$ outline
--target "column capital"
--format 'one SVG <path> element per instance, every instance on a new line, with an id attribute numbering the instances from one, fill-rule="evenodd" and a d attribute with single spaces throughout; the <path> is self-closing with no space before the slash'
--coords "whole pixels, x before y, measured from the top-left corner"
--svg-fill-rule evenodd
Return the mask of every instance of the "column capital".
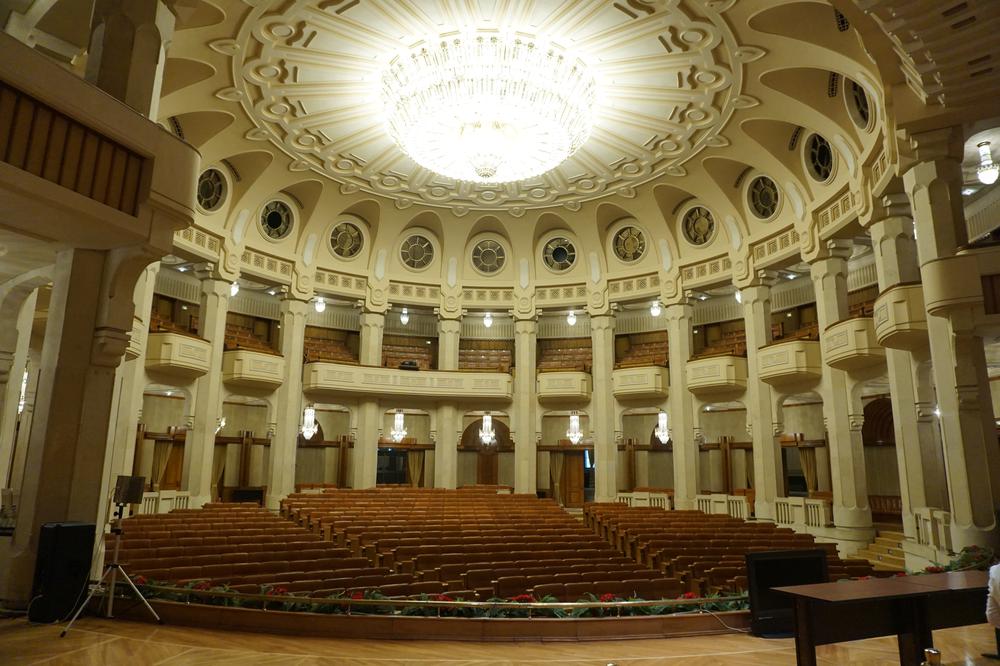
<path id="1" fill-rule="evenodd" d="M 663 310 L 663 314 L 668 321 L 676 321 L 693 318 L 693 306 L 688 302 L 679 302 L 664 305 Z"/>
<path id="2" fill-rule="evenodd" d="M 897 132 L 900 154 L 909 158 L 909 165 L 904 167 L 903 174 L 911 167 L 921 163 L 932 162 L 943 160 L 961 161 L 964 153 L 964 134 L 960 126 L 952 126 L 919 132 L 911 132 L 907 130 L 901 130 Z"/>
<path id="3" fill-rule="evenodd" d="M 514 322 L 515 334 L 525 335 L 528 334 L 537 334 L 537 318 L 533 318 L 521 319 L 515 318 Z"/>
<path id="4" fill-rule="evenodd" d="M 590 327 L 592 332 L 608 330 L 613 331 L 615 327 L 615 316 L 613 312 L 605 312 L 607 313 L 598 314 L 590 316 Z"/>
<path id="5" fill-rule="evenodd" d="M 283 314 L 289 314 L 299 316 L 307 316 L 312 302 L 296 298 L 287 293 L 282 295 L 280 302 L 280 312 Z"/>
<path id="6" fill-rule="evenodd" d="M 461 329 L 461 319 L 440 317 L 440 315 L 437 321 L 437 328 L 439 333 L 459 333 Z"/>
<path id="7" fill-rule="evenodd" d="M 203 282 L 207 280 L 215 280 L 224 281 L 228 284 L 232 281 L 222 274 L 217 264 L 210 262 L 206 262 L 193 265 L 192 274 Z"/>

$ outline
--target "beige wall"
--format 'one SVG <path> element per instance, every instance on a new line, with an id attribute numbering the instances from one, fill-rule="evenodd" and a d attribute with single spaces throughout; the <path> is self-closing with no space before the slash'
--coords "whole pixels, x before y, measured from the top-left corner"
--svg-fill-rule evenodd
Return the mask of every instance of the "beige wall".
<path id="1" fill-rule="evenodd" d="M 266 437 L 268 430 L 268 405 L 247 404 L 237 402 L 223 401 L 222 413 L 227 422 L 219 434 L 225 436 L 238 436 L 241 431 L 248 430 L 253 432 L 255 437 Z"/>
<path id="2" fill-rule="evenodd" d="M 651 434 L 657 425 L 657 413 L 649 413 L 647 414 L 626 414 L 622 416 L 622 430 L 623 440 L 631 439 L 641 444 L 645 444 L 649 442 Z"/>
<path id="3" fill-rule="evenodd" d="M 783 411 L 784 433 L 803 433 L 806 440 L 819 440 L 825 438 L 825 432 L 822 409 L 822 404 L 819 402 L 800 405 L 784 405 Z"/>
<path id="4" fill-rule="evenodd" d="M 158 433 L 166 433 L 169 427 L 184 428 L 185 421 L 186 399 L 182 396 L 176 395 L 172 396 L 144 394 L 142 404 L 142 416 L 141 421 L 144 425 L 147 432 Z"/>
<path id="5" fill-rule="evenodd" d="M 721 410 L 702 411 L 700 415 L 701 428 L 706 442 L 719 442 L 722 436 L 730 437 L 735 441 L 750 441 L 750 437 L 746 431 L 747 415 L 745 409 L 727 409 Z"/>
<path id="6" fill-rule="evenodd" d="M 350 435 L 350 413 L 346 411 L 316 408 L 316 420 L 323 429 L 324 437 L 328 440 L 335 440 L 342 436 Z"/>
<path id="7" fill-rule="evenodd" d="M 414 438 L 417 443 L 428 443 L 431 441 L 430 432 L 430 414 L 418 414 L 406 413 L 404 421 L 404 426 L 407 432 L 407 438 Z M 394 426 L 394 412 L 389 412 L 383 413 L 382 427 L 383 437 L 390 438 L 390 433 Z"/>

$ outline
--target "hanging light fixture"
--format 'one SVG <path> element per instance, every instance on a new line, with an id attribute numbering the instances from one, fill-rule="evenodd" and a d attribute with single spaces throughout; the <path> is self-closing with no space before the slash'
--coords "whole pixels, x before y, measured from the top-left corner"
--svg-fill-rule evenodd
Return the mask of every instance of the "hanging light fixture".
<path id="1" fill-rule="evenodd" d="M 230 297 L 234 297 L 238 294 L 240 290 L 240 286 L 238 281 L 233 281 L 230 286 Z"/>
<path id="2" fill-rule="evenodd" d="M 993 162 L 991 154 L 990 143 L 989 141 L 979 143 L 977 147 L 980 155 L 980 165 L 977 171 L 977 176 L 981 183 L 988 185 L 995 183 L 1000 175 L 1000 166 Z"/>
<path id="3" fill-rule="evenodd" d="M 574 411 L 569 415 L 569 428 L 566 432 L 566 436 L 573 445 L 577 444 L 583 439 L 583 434 L 580 428 L 580 418 L 578 412 Z"/>
<path id="4" fill-rule="evenodd" d="M 394 416 L 394 422 L 392 430 L 390 432 L 390 436 L 393 442 L 399 443 L 406 437 L 407 433 L 404 421 L 404 412 L 400 409 L 396 409 Z"/>
<path id="5" fill-rule="evenodd" d="M 304 408 L 303 419 L 303 424 L 301 429 L 301 433 L 305 439 L 310 440 L 318 432 L 319 428 L 315 418 L 315 410 L 312 406 Z"/>
<path id="6" fill-rule="evenodd" d="M 482 422 L 482 426 L 478 434 L 483 445 L 488 446 L 492 445 L 496 443 L 496 434 L 492 424 L 492 416 L 488 413 L 483 416 Z"/>
<path id="7" fill-rule="evenodd" d="M 493 324 L 493 318 L 491 312 L 486 312 L 483 318 L 483 324 L 485 328 L 490 328 Z"/>
<path id="8" fill-rule="evenodd" d="M 406 326 L 409 321 L 409 316 L 408 309 L 404 307 L 401 311 L 399 318 L 401 325 Z"/>
<path id="9" fill-rule="evenodd" d="M 657 426 L 654 431 L 654 435 L 662 444 L 666 444 L 669 440 L 668 417 L 666 412 L 660 411 L 658 414 Z"/>
<path id="10" fill-rule="evenodd" d="M 656 317 L 660 316 L 662 310 L 661 305 L 659 299 L 653 301 L 650 307 L 650 314 L 652 317 Z"/>
<path id="11" fill-rule="evenodd" d="M 215 434 L 218 434 L 226 425 L 226 417 L 224 416 L 218 419 L 217 426 L 215 430 Z"/>
<path id="12" fill-rule="evenodd" d="M 460 34 L 426 40 L 394 58 L 381 74 L 381 100 L 388 133 L 403 152 L 424 168 L 446 177 L 462 181 L 489 183 L 514 182 L 540 175 L 560 165 L 586 142 L 591 130 L 597 93 L 594 75 L 582 60 L 566 52 L 543 35 L 529 35 L 519 32 L 466 30 Z"/>
<path id="13" fill-rule="evenodd" d="M 324 297 L 316 297 L 314 304 L 315 311 L 318 313 L 323 313 L 326 308 L 326 303 Z"/>
<path id="14" fill-rule="evenodd" d="M 574 311 L 570 310 L 566 317 L 566 321 L 569 326 L 573 326 L 576 324 L 577 318 Z"/>

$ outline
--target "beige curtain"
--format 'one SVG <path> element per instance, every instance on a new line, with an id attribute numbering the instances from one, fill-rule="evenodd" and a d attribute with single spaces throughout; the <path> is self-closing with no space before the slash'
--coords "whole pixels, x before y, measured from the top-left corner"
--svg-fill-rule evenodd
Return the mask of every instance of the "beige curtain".
<path id="1" fill-rule="evenodd" d="M 411 486 L 414 487 L 419 487 L 424 464 L 424 450 L 411 450 L 407 452 L 407 462 Z"/>
<path id="2" fill-rule="evenodd" d="M 169 440 L 156 440 L 154 444 L 151 477 L 150 481 L 153 491 L 158 491 L 163 476 L 165 472 L 173 445 L 173 442 Z"/>
<path id="3" fill-rule="evenodd" d="M 752 450 L 746 450 L 746 461 L 745 465 L 746 471 L 746 486 L 748 489 L 754 487 L 754 477 L 753 454 Z"/>
<path id="4" fill-rule="evenodd" d="M 227 457 L 227 446 L 223 444 L 214 446 L 214 454 L 212 472 L 211 478 L 213 483 L 212 491 L 215 492 L 221 482 L 225 472 Z"/>
<path id="5" fill-rule="evenodd" d="M 552 486 L 553 496 L 557 502 L 561 502 L 560 483 L 563 470 L 563 462 L 564 454 L 560 452 L 556 453 L 550 453 L 550 473 L 552 481 Z"/>
<path id="6" fill-rule="evenodd" d="M 811 494 L 818 490 L 817 480 L 818 480 L 816 450 L 812 447 L 800 447 L 796 450 L 798 450 L 800 461 L 808 492 Z"/>

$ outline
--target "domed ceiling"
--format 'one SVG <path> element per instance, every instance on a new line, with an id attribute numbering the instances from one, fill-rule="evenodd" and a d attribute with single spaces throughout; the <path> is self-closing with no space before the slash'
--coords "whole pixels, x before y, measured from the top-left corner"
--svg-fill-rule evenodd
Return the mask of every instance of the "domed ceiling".
<path id="1" fill-rule="evenodd" d="M 256 126 L 245 135 L 248 140 L 272 142 L 292 159 L 291 170 L 314 170 L 339 183 L 345 194 L 359 190 L 395 198 L 401 207 L 413 203 L 450 207 L 460 214 L 470 209 L 504 209 L 517 216 L 527 209 L 560 205 L 575 211 L 582 202 L 617 193 L 631 194 L 636 186 L 659 177 L 685 175 L 685 163 L 707 147 L 724 147 L 729 141 L 719 133 L 738 109 L 757 103 L 743 93 L 743 63 L 763 56 L 762 49 L 739 45 L 725 18 L 734 1 L 677 0 L 613 3 L 605 0 L 496 2 L 483 0 L 459 4 L 442 0 L 324 1 L 298 0 L 288 3 L 260 2 L 241 18 L 235 37 L 211 40 L 210 47 L 229 56 L 234 87 L 219 91 L 216 96 L 240 105 Z M 529 180 L 498 185 L 451 181 L 416 164 L 397 147 L 386 131 L 379 98 L 382 71 L 401 49 L 469 26 L 544 36 L 580 57 L 594 72 L 598 85 L 593 131 L 584 146 L 556 169 Z"/>

